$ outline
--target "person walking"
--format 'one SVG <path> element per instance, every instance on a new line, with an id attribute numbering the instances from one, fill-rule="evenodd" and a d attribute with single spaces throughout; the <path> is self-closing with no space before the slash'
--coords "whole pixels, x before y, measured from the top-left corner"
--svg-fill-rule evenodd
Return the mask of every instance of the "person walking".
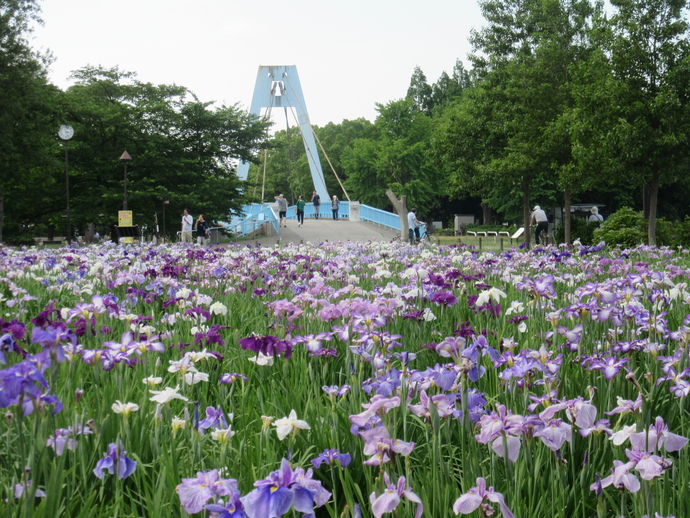
<path id="1" fill-rule="evenodd" d="M 197 245 L 203 245 L 208 244 L 209 237 L 208 232 L 208 223 L 206 222 L 204 214 L 200 214 L 196 222 L 196 227 Z"/>
<path id="2" fill-rule="evenodd" d="M 181 242 L 188 243 L 192 243 L 192 226 L 194 222 L 192 215 L 188 211 L 187 209 L 184 209 L 181 224 Z"/>
<path id="3" fill-rule="evenodd" d="M 318 195 L 316 191 L 313 191 L 312 199 L 311 199 L 314 209 L 315 219 L 319 219 L 320 199 L 319 193 Z"/>
<path id="4" fill-rule="evenodd" d="M 306 203 L 301 195 L 300 195 L 296 204 L 296 211 L 298 222 L 298 227 L 299 227 L 303 226 L 304 222 L 304 210 Z"/>
<path id="5" fill-rule="evenodd" d="M 333 219 L 334 221 L 338 221 L 339 204 L 339 201 L 336 195 L 333 195 L 331 203 L 331 207 L 333 215 Z"/>
<path id="6" fill-rule="evenodd" d="M 286 221 L 287 221 L 286 215 L 287 215 L 288 204 L 287 199 L 283 197 L 282 193 L 275 197 L 278 204 L 279 218 L 279 226 L 287 227 Z"/>
<path id="7" fill-rule="evenodd" d="M 530 227 L 535 227 L 535 242 L 537 245 L 541 244 L 540 238 L 542 233 L 546 233 L 548 230 L 548 219 L 545 212 L 541 209 L 539 205 L 536 205 L 533 210 L 530 223 Z"/>

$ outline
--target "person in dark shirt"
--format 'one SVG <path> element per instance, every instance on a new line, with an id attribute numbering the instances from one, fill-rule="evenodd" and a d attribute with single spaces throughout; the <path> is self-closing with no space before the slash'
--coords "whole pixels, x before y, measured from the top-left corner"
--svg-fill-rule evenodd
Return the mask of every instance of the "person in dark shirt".
<path id="1" fill-rule="evenodd" d="M 316 191 L 313 191 L 312 199 L 311 200 L 313 204 L 314 209 L 315 219 L 318 219 L 319 215 L 320 203 L 320 198 L 319 193 L 318 195 Z"/>

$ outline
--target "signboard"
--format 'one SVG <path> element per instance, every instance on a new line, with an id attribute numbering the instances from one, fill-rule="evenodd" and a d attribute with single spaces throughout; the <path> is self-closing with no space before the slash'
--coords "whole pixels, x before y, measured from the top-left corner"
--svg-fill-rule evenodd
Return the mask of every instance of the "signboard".
<path id="1" fill-rule="evenodd" d="M 524 227 L 520 227 L 511 237 L 511 239 L 516 239 L 520 237 L 524 232 Z"/>
<path id="2" fill-rule="evenodd" d="M 118 226 L 133 226 L 133 211 L 118 211 Z"/>
<path id="3" fill-rule="evenodd" d="M 133 227 L 133 212 L 128 210 L 126 211 L 118 211 L 118 227 Z M 135 243 L 135 238 L 131 237 L 124 237 L 120 239 L 121 243 L 126 244 L 131 244 Z"/>

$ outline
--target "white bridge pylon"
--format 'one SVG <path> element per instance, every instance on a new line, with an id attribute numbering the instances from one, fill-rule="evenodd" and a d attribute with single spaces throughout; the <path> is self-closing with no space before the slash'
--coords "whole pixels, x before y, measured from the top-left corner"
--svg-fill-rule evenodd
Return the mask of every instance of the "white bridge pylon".
<path id="1" fill-rule="evenodd" d="M 295 65 L 282 65 L 280 66 L 259 66 L 251 105 L 250 113 L 261 116 L 262 107 L 270 111 L 273 107 L 295 109 L 315 189 L 319 195 L 322 204 L 327 203 L 329 198 L 314 137 L 302 91 L 299 76 Z M 241 180 L 247 180 L 250 162 L 240 162 L 238 169 L 238 175 Z M 310 201 L 309 195 L 306 201 Z"/>

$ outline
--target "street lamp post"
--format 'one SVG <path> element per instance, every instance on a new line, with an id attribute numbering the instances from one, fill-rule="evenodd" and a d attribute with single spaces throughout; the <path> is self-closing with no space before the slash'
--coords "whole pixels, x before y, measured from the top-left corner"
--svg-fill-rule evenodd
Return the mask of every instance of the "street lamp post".
<path id="1" fill-rule="evenodd" d="M 165 241 L 166 237 L 166 230 L 165 211 L 165 207 L 168 203 L 169 205 L 169 200 L 161 200 L 162 204 L 163 230 L 163 238 Z"/>
<path id="2" fill-rule="evenodd" d="M 69 187 L 68 149 L 69 139 L 71 139 L 74 133 L 73 127 L 66 125 L 61 125 L 57 135 L 65 142 L 65 165 L 66 187 L 66 239 L 69 244 L 71 241 L 71 217 L 70 210 Z"/>
<path id="3" fill-rule="evenodd" d="M 123 210 L 128 210 L 127 197 L 127 162 L 131 160 L 131 156 L 126 151 L 121 155 L 120 160 L 124 162 L 124 193 Z"/>

